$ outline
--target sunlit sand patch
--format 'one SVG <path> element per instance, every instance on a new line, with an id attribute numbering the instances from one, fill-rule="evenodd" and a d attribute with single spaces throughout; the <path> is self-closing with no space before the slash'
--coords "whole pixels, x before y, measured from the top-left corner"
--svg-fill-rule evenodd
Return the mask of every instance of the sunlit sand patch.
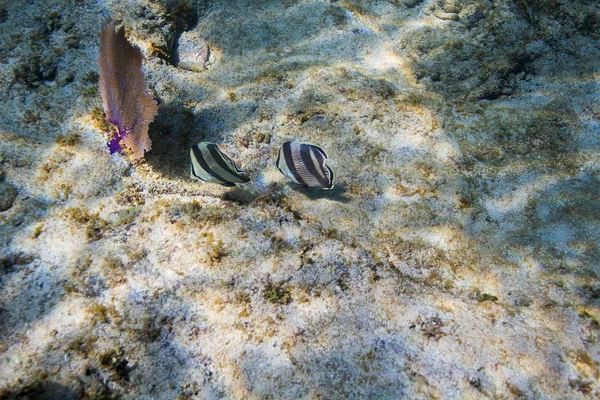
<path id="1" fill-rule="evenodd" d="M 389 75 L 397 81 L 397 72 L 400 72 L 404 78 L 408 80 L 409 83 L 415 83 L 416 81 L 410 62 L 393 50 L 387 49 L 384 46 L 370 51 L 365 55 L 362 63 L 368 71 L 370 70 L 378 74 Z"/>
<path id="2" fill-rule="evenodd" d="M 525 182 L 513 190 L 508 194 L 495 198 L 485 199 L 482 204 L 490 215 L 495 218 L 500 218 L 502 214 L 518 212 L 522 211 L 529 204 L 532 197 L 538 196 L 538 194 L 560 182 L 561 178 L 553 174 L 548 174 L 540 176 L 537 174 L 531 174 L 529 182 Z"/>
<path id="3" fill-rule="evenodd" d="M 261 186 L 265 187 L 273 183 L 284 183 L 289 181 L 281 173 L 277 168 L 273 166 L 273 168 L 268 168 L 260 173 L 261 177 L 261 181 L 260 179 Z"/>

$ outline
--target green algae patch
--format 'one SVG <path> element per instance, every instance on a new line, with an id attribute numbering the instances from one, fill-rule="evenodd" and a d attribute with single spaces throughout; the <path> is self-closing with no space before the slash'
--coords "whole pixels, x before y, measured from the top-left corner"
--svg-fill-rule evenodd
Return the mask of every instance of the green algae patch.
<path id="1" fill-rule="evenodd" d="M 80 133 L 73 131 L 71 131 L 67 133 L 66 134 L 57 136 L 56 140 L 56 143 L 62 146 L 75 146 L 81 143 L 82 141 L 82 137 Z"/>
<path id="2" fill-rule="evenodd" d="M 92 242 L 101 239 L 110 226 L 108 222 L 98 216 L 98 213 L 90 213 L 88 210 L 77 207 L 66 209 L 63 215 L 66 219 L 84 227 L 85 229 L 87 239 Z"/>
<path id="3" fill-rule="evenodd" d="M 273 304 L 280 305 L 285 305 L 289 304 L 292 300 L 291 291 L 289 287 L 285 283 L 281 282 L 273 282 L 268 280 L 264 287 L 263 292 L 264 298 L 269 302 Z"/>
<path id="4" fill-rule="evenodd" d="M 498 297 L 487 293 L 483 293 L 479 291 L 475 291 L 475 297 L 477 301 L 481 303 L 484 302 L 490 301 L 491 302 L 496 302 L 498 301 Z"/>

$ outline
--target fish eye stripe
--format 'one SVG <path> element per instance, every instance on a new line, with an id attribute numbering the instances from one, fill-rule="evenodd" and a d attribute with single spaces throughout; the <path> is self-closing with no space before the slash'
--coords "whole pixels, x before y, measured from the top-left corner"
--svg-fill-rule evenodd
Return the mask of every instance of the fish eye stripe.
<path id="1" fill-rule="evenodd" d="M 296 182 L 303 186 L 308 187 L 308 186 L 298 173 L 294 164 L 292 153 L 292 142 L 287 142 L 282 145 L 282 147 L 284 158 L 286 165 L 293 177 Z"/>
<path id="2" fill-rule="evenodd" d="M 327 179 L 320 174 L 317 169 L 313 161 L 311 154 L 311 149 L 310 145 L 304 144 L 300 144 L 300 154 L 302 161 L 304 165 L 307 169 L 311 176 L 313 176 L 318 181 L 321 186 L 326 187 L 330 184 Z M 321 164 L 319 167 L 323 167 Z"/>
<path id="3" fill-rule="evenodd" d="M 199 164 L 202 169 L 222 184 L 225 184 L 229 182 L 223 178 L 218 174 L 212 170 L 209 166 L 207 162 L 204 158 L 201 151 L 198 146 L 193 146 L 192 149 L 193 152 L 195 157 Z"/>

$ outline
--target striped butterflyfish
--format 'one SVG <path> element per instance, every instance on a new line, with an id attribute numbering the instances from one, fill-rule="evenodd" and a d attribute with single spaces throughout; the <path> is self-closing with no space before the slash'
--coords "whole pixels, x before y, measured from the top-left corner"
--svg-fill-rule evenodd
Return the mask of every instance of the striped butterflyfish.
<path id="1" fill-rule="evenodd" d="M 285 142 L 280 148 L 276 164 L 281 173 L 295 182 L 305 187 L 316 187 L 324 189 L 332 189 L 334 185 L 334 174 L 330 167 L 325 164 L 327 156 L 323 149 L 317 146 L 309 144 L 294 142 Z"/>
<path id="2" fill-rule="evenodd" d="M 240 168 L 229 157 L 222 153 L 215 143 L 207 142 L 201 142 L 191 147 L 190 153 L 190 174 L 191 178 L 195 178 L 207 182 L 216 183 L 228 187 L 233 187 L 237 183 L 243 183 L 251 181 Z"/>

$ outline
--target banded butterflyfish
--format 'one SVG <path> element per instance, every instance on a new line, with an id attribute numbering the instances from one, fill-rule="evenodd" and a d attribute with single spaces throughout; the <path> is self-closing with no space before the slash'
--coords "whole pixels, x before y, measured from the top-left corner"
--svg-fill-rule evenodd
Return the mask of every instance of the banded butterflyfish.
<path id="1" fill-rule="evenodd" d="M 276 164 L 281 173 L 295 182 L 305 187 L 315 187 L 323 189 L 332 189 L 334 185 L 334 174 L 330 167 L 326 165 L 327 156 L 324 150 L 315 145 L 295 142 L 285 142 L 280 148 Z"/>
<path id="2" fill-rule="evenodd" d="M 233 187 L 237 183 L 245 183 L 250 181 L 243 170 L 238 167 L 234 161 L 224 154 L 223 154 L 215 143 L 207 142 L 201 142 L 191 147 L 190 153 L 190 174 L 191 178 L 199 179 L 199 180 L 218 184 L 228 187 Z"/>

